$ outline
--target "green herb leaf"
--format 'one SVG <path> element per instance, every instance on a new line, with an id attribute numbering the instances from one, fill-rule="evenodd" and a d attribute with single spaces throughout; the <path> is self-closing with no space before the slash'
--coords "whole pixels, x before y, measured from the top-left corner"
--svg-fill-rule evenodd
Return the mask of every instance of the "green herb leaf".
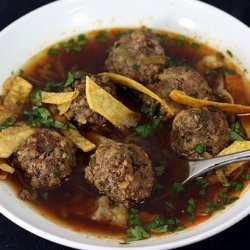
<path id="1" fill-rule="evenodd" d="M 154 188 L 155 191 L 158 192 L 162 191 L 164 188 L 164 186 L 163 185 L 159 183 L 155 183 Z"/>
<path id="2" fill-rule="evenodd" d="M 8 118 L 1 123 L 3 124 L 0 124 L 0 131 L 1 131 L 11 126 L 12 124 L 13 126 L 13 120 L 10 118 Z"/>
<path id="3" fill-rule="evenodd" d="M 174 206 L 172 202 L 170 201 L 165 201 L 164 205 L 167 209 L 174 210 Z"/>
<path id="4" fill-rule="evenodd" d="M 173 191 L 177 192 L 175 193 L 180 193 L 185 192 L 185 188 L 181 183 L 177 182 L 175 182 L 172 186 Z"/>
<path id="5" fill-rule="evenodd" d="M 126 239 L 125 242 L 129 242 L 134 241 L 142 240 L 150 237 L 150 234 L 144 230 L 144 228 L 140 226 L 137 226 L 133 228 L 129 228 L 127 231 Z"/>
<path id="6" fill-rule="evenodd" d="M 70 72 L 68 72 L 67 80 L 66 81 L 64 85 L 64 89 L 65 88 L 69 86 L 74 82 L 74 77 L 72 73 Z"/>
<path id="7" fill-rule="evenodd" d="M 142 223 L 139 217 L 139 213 L 138 209 L 132 208 L 129 210 L 128 221 L 128 225 L 131 226 L 141 226 L 142 224 Z"/>
<path id="8" fill-rule="evenodd" d="M 146 114 L 148 114 L 153 118 L 157 117 L 158 116 L 159 116 L 160 109 L 160 105 L 158 102 L 157 104 L 147 105 L 143 104 L 141 107 L 141 111 Z"/>
<path id="9" fill-rule="evenodd" d="M 241 126 L 239 121 L 235 121 L 237 122 L 231 124 L 230 139 L 231 143 L 232 142 L 237 140 L 238 141 L 243 141 L 247 140 L 245 138 L 245 136 L 242 131 Z"/>
<path id="10" fill-rule="evenodd" d="M 233 55 L 231 51 L 229 50 L 226 51 L 229 56 L 232 57 L 233 57 Z"/>
<path id="11" fill-rule="evenodd" d="M 106 43 L 107 41 L 107 31 L 105 30 L 100 31 L 96 36 L 95 39 L 100 42 L 102 43 Z"/>
<path id="12" fill-rule="evenodd" d="M 133 64 L 132 67 L 133 70 L 138 70 L 139 67 L 138 64 Z"/>
<path id="13" fill-rule="evenodd" d="M 243 175 L 244 180 L 246 180 L 246 181 L 250 180 L 250 174 L 245 174 L 247 175 Z"/>
<path id="14" fill-rule="evenodd" d="M 202 143 L 196 145 L 194 150 L 195 150 L 196 153 L 201 154 L 202 154 L 207 151 L 206 145 Z"/>
<path id="15" fill-rule="evenodd" d="M 239 182 L 235 184 L 234 187 L 235 191 L 241 191 L 243 188 L 243 183 L 241 182 Z"/>
<path id="16" fill-rule="evenodd" d="M 160 177 L 161 176 L 165 173 L 165 167 L 166 169 L 165 165 L 161 164 L 163 165 L 159 165 L 154 168 L 156 176 Z"/>
<path id="17" fill-rule="evenodd" d="M 48 200 L 49 196 L 49 193 L 48 192 L 44 192 L 43 194 L 42 192 L 42 197 L 46 200 Z"/>
<path id="18" fill-rule="evenodd" d="M 48 55 L 55 55 L 59 54 L 59 50 L 56 48 L 50 48 L 48 51 Z"/>
<path id="19" fill-rule="evenodd" d="M 153 135 L 155 131 L 155 130 L 158 126 L 160 123 L 160 119 L 152 119 L 149 123 L 142 125 L 138 126 L 134 129 L 135 131 L 136 132 L 141 136 L 145 138 Z"/>
<path id="20" fill-rule="evenodd" d="M 192 44 L 191 42 L 191 47 L 194 49 L 199 49 L 201 47 L 200 44 L 193 42 Z"/>
<path id="21" fill-rule="evenodd" d="M 221 73 L 219 74 L 223 74 L 236 75 L 237 73 L 235 70 L 226 68 L 220 68 L 222 69 L 210 70 L 205 71 L 205 74 L 209 76 L 210 75 L 217 74 Z"/>
<path id="22" fill-rule="evenodd" d="M 195 209 L 195 200 L 192 198 L 191 197 L 188 201 L 188 205 L 186 209 L 186 212 L 191 213 L 193 213 Z"/>

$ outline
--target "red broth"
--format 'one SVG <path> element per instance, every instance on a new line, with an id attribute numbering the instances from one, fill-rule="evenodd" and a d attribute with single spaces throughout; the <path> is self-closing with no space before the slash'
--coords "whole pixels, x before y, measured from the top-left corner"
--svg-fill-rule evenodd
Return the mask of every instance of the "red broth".
<path id="1" fill-rule="evenodd" d="M 121 142 L 130 142 L 139 145 L 149 154 L 154 166 L 164 165 L 165 171 L 163 175 L 157 178 L 158 189 L 154 190 L 150 198 L 136 206 L 140 212 L 141 219 L 146 222 L 152 219 L 153 215 L 161 215 L 168 219 L 178 218 L 181 229 L 195 225 L 209 218 L 211 213 L 225 205 L 220 203 L 216 209 L 207 206 L 207 202 L 213 202 L 219 199 L 220 194 L 224 191 L 233 201 L 235 197 L 239 197 L 240 193 L 233 188 L 227 188 L 217 182 L 215 174 L 211 173 L 205 177 L 209 184 L 204 190 L 194 181 L 187 184 L 185 193 L 175 193 L 171 187 L 175 182 L 181 182 L 187 175 L 187 167 L 185 161 L 178 156 L 171 148 L 169 144 L 169 134 L 171 127 L 171 121 L 161 123 L 153 136 L 145 139 L 136 134 L 131 129 L 125 137 L 119 130 L 108 124 L 104 127 L 97 129 L 98 133 Z M 91 215 L 96 207 L 96 199 L 101 196 L 94 187 L 90 185 L 84 177 L 84 169 L 88 164 L 90 156 L 93 152 L 87 154 L 77 150 L 77 166 L 69 178 L 59 187 L 46 191 L 48 194 L 45 200 L 41 194 L 37 201 L 30 204 L 47 218 L 76 231 L 92 233 L 96 235 L 110 237 L 124 237 L 126 229 L 90 220 Z M 67 52 L 64 48 L 59 48 L 59 53 L 55 55 L 48 55 L 48 48 L 30 60 L 23 68 L 23 76 L 34 84 L 34 88 L 42 89 L 48 79 L 55 82 L 65 81 L 68 71 L 81 70 L 93 74 L 105 71 L 104 64 L 107 55 L 107 51 L 117 39 L 119 34 L 126 31 L 126 29 L 112 29 L 106 31 L 104 41 L 99 41 L 96 37 L 100 31 L 90 32 L 87 36 L 87 42 L 80 51 L 71 50 Z M 206 55 L 212 54 L 216 51 L 204 44 L 197 45 L 194 40 L 185 38 L 186 45 L 181 42 L 184 38 L 175 34 L 159 31 L 155 31 L 163 36 L 162 43 L 165 49 L 166 55 L 180 65 L 187 64 L 195 68 L 197 60 Z M 250 101 L 244 90 L 242 78 L 238 75 L 230 76 L 235 83 L 229 88 L 236 102 L 249 105 Z M 125 104 L 135 110 L 140 112 L 140 104 L 125 90 L 121 88 L 118 91 L 119 97 Z M 24 186 L 19 174 L 14 174 L 7 179 L 14 186 L 18 193 Z M 242 191 L 247 184 L 243 177 L 250 172 L 246 166 L 240 175 L 231 182 L 243 184 Z M 195 200 L 195 207 L 193 212 L 187 212 L 190 199 Z M 43 77 L 47 71 L 51 72 L 50 76 Z M 88 129 L 84 128 L 80 131 L 84 134 Z M 148 118 L 144 116 L 141 122 L 145 122 Z M 164 44 L 167 37 L 168 45 Z M 52 48 L 58 47 L 57 43 Z M 234 65 L 230 66 L 235 69 Z"/>

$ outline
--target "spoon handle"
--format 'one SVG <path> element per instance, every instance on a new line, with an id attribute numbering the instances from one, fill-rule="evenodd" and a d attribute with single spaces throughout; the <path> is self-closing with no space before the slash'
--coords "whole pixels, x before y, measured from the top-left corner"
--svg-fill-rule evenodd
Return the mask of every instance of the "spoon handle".
<path id="1" fill-rule="evenodd" d="M 199 176 L 209 171 L 231 163 L 243 161 L 248 160 L 250 160 L 250 150 L 244 150 L 246 151 L 241 151 L 239 152 L 226 155 L 213 158 L 209 159 L 194 161 L 189 161 L 188 166 L 189 164 L 189 175 L 187 179 L 182 183 L 184 183 L 191 179 Z"/>

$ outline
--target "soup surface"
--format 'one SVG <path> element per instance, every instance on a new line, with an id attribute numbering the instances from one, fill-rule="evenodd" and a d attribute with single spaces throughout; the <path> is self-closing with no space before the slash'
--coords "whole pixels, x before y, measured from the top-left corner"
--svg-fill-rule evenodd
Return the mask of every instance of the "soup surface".
<path id="1" fill-rule="evenodd" d="M 173 119 L 162 119 L 156 126 L 152 126 L 153 117 L 149 108 L 144 106 L 139 92 L 120 86 L 116 85 L 117 97 L 124 105 L 141 114 L 141 118 L 136 128 L 119 129 L 108 122 L 101 126 L 83 126 L 78 128 L 81 134 L 91 140 L 91 131 L 92 131 L 118 142 L 133 144 L 140 146 L 148 155 L 153 165 L 155 182 L 150 197 L 127 208 L 128 213 L 127 226 L 120 226 L 116 223 L 112 223 L 110 218 L 93 219 L 93 215 L 96 211 L 100 200 L 105 195 L 85 178 L 84 169 L 89 165 L 90 157 L 96 149 L 84 154 L 79 148 L 76 153 L 76 166 L 70 175 L 65 178 L 61 185 L 51 188 L 31 189 L 22 170 L 16 168 L 14 175 L 9 175 L 7 180 L 16 188 L 18 195 L 24 188 L 36 192 L 35 199 L 27 201 L 45 217 L 79 232 L 86 232 L 105 237 L 118 237 L 127 241 L 147 238 L 151 235 L 180 231 L 208 219 L 212 214 L 237 200 L 248 183 L 250 177 L 249 164 L 242 166 L 226 177 L 224 173 L 210 172 L 204 176 L 189 182 L 183 186 L 181 182 L 188 176 L 187 159 L 171 146 L 171 131 Z M 19 74 L 33 85 L 33 90 L 55 91 L 59 83 L 65 82 L 69 73 L 80 72 L 92 75 L 107 71 L 105 61 L 112 50 L 115 42 L 122 36 L 133 33 L 132 29 L 112 29 L 110 30 L 94 31 L 54 45 L 34 57 L 20 70 Z M 217 51 L 205 45 L 180 35 L 160 31 L 144 29 L 156 38 L 165 51 L 164 68 L 188 66 L 200 73 L 207 81 L 211 88 L 217 88 L 215 79 L 221 77 L 225 80 L 227 90 L 232 96 L 236 104 L 250 105 L 250 99 L 246 94 L 244 81 L 241 71 L 227 59 L 226 65 L 215 69 L 204 70 L 199 63 L 205 56 L 216 55 Z M 247 140 L 247 136 L 241 128 L 238 118 L 230 113 L 226 113 L 231 128 L 230 143 L 236 140 Z M 200 145 L 195 152 L 202 158 L 210 156 L 205 154 L 204 145 Z M 27 122 L 27 116 L 23 115 L 23 110 L 17 120 Z M 219 96 L 215 100 L 228 102 L 227 97 Z M 23 109 L 30 110 L 32 106 L 28 101 Z M 14 159 L 13 155 L 8 162 L 13 165 Z M 50 110 L 53 105 L 45 104 L 44 106 Z M 228 51 L 227 58 L 233 56 L 232 52 Z M 112 208 L 117 205 L 109 201 Z M 244 123 L 249 122 L 246 117 Z M 221 173 L 222 179 L 218 177 Z M 134 65 L 135 70 L 138 65 Z M 236 125 L 239 129 L 235 130 Z M 76 125 L 73 120 L 72 124 Z"/>

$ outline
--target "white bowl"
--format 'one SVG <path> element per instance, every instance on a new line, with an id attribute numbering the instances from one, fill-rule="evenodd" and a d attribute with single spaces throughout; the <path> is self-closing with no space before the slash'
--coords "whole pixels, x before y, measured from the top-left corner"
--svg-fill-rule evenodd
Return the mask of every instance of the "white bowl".
<path id="1" fill-rule="evenodd" d="M 70 36 L 96 29 L 115 27 L 128 27 L 145 25 L 151 28 L 163 29 L 183 34 L 197 39 L 223 51 L 232 50 L 235 56 L 235 60 L 239 60 L 244 68 L 250 69 L 249 45 L 250 37 L 250 29 L 242 23 L 229 15 L 215 8 L 201 2 L 192 0 L 128 0 L 124 1 L 110 0 L 101 1 L 95 0 L 66 0 L 53 3 L 36 10 L 21 18 L 9 26 L 0 33 L 1 55 L 4 59 L 0 66 L 0 80 L 1 84 L 10 74 L 12 70 L 17 70 L 32 56 L 49 45 Z M 246 216 L 250 213 L 250 191 L 246 191 L 238 201 L 221 213 L 213 217 L 200 225 L 177 234 L 137 242 L 127 245 L 120 245 L 116 240 L 102 239 L 89 235 L 77 233 L 57 225 L 49 221 L 18 199 L 15 192 L 10 188 L 6 182 L 0 181 L 0 212 L 20 226 L 42 237 L 60 244 L 81 249 L 113 249 L 117 248 L 152 249 L 167 249 L 179 247 L 205 239 L 231 226 Z"/>

